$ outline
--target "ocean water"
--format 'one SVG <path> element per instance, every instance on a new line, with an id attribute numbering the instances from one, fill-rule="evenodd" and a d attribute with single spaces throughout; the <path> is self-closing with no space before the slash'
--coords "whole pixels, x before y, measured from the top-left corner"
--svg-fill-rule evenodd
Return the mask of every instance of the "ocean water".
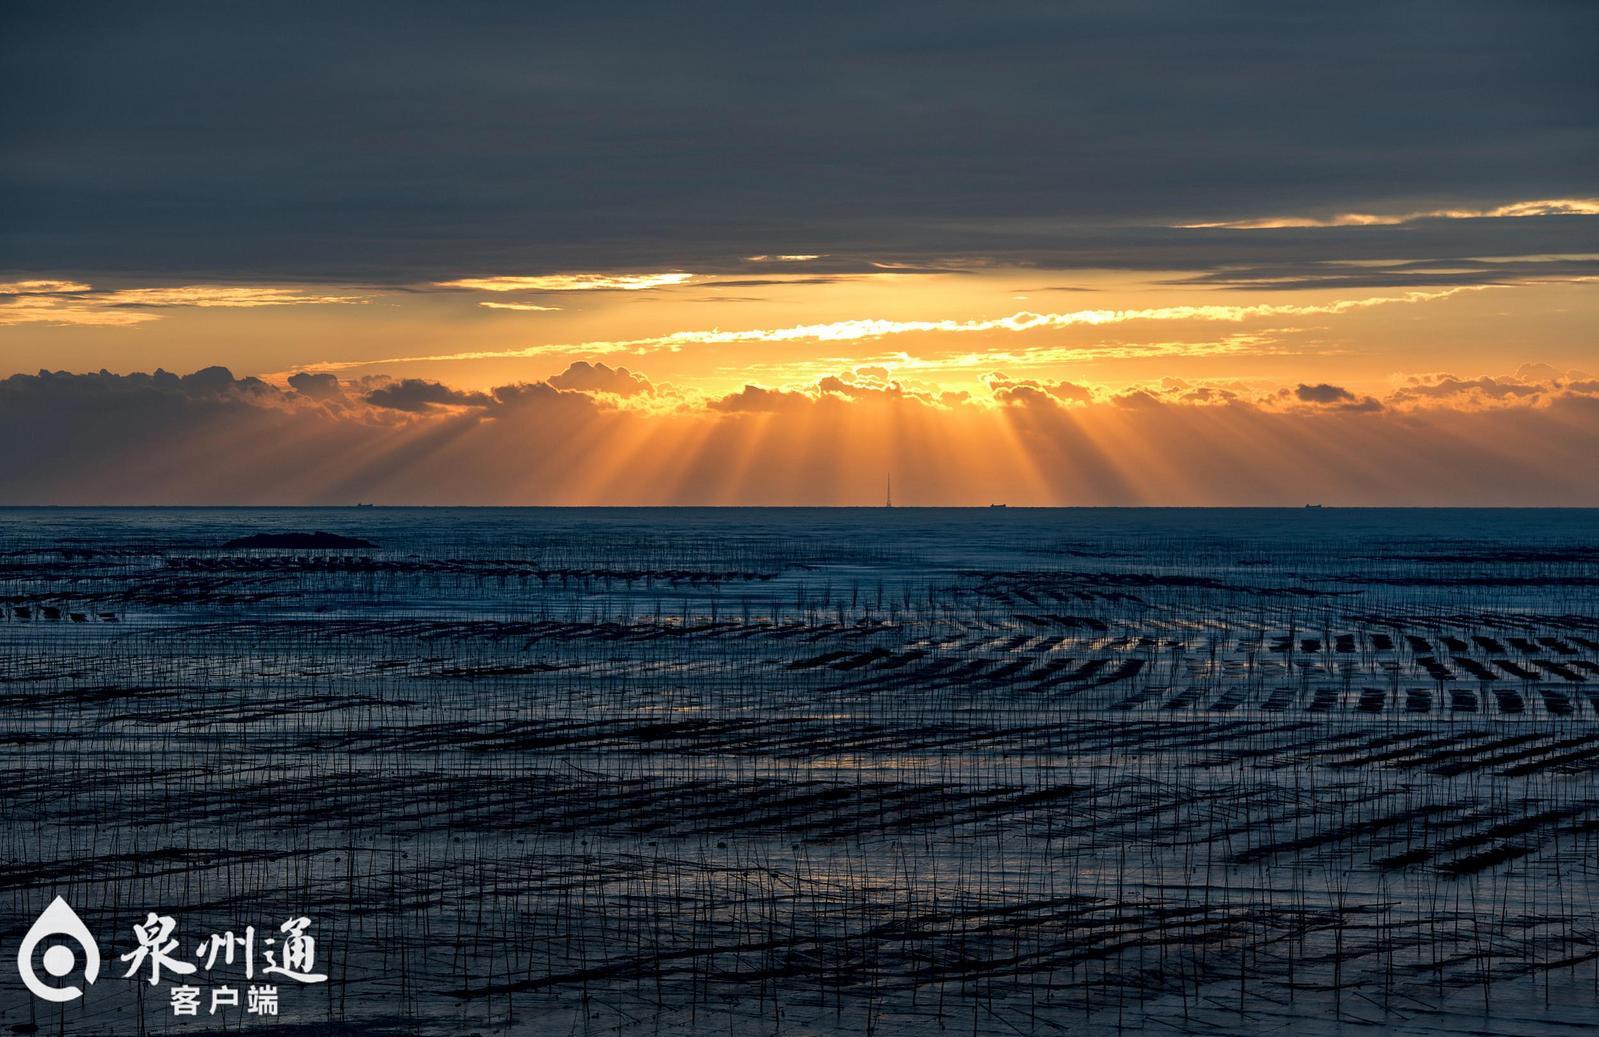
<path id="1" fill-rule="evenodd" d="M 1277 544 L 1286 547 L 1342 544 L 1371 551 L 1387 543 L 1445 544 L 1458 543 L 1592 547 L 1599 516 L 1596 509 L 1160 508 L 101 508 L 0 508 L 0 525 L 8 538 L 37 543 L 116 540 L 196 546 L 245 532 L 318 528 L 392 542 L 379 545 L 392 550 L 423 546 L 433 538 L 535 546 L 540 538 L 585 532 L 636 535 L 649 541 L 668 536 L 843 538 L 852 541 L 871 538 L 945 548 L 969 565 L 968 548 L 979 548 L 1003 558 L 1023 558 L 1071 541 L 1136 543 L 1143 540 Z"/>
<path id="2" fill-rule="evenodd" d="M 1102 1032 L 1111 1025 L 1194 1032 L 1578 1032 L 1599 990 L 1599 741 L 1599 512 L 1574 510 L 1112 509 L 349 509 L 0 509 L 0 761 L 7 791 L 0 834 L 0 962 L 56 895 L 70 903 L 105 954 L 102 975 L 75 1000 L 55 1005 L 0 968 L 0 1023 L 22 1033 L 236 1032 L 258 1026 L 342 1033 L 912 1033 L 936 1026 L 980 1033 Z M 247 1012 L 242 961 L 152 983 L 122 975 L 147 914 L 173 918 L 176 958 L 193 962 L 204 936 L 254 925 L 262 945 L 290 918 L 306 917 L 324 982 L 279 981 L 277 1016 Z M 320 532 L 363 544 L 264 546 L 241 538 Z M 172 985 L 199 987 L 196 1017 L 172 1014 Z"/>

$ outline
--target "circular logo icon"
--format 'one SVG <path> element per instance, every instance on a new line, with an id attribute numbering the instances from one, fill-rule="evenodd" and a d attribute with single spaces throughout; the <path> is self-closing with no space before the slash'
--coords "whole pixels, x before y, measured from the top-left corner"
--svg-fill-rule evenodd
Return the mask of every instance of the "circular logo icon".
<path id="1" fill-rule="evenodd" d="M 36 997 L 53 1002 L 67 1002 L 83 996 L 82 988 L 75 985 L 51 986 L 42 981 L 34 971 L 33 954 L 38 945 L 52 937 L 68 937 L 82 948 L 84 982 L 91 985 L 97 979 L 101 962 L 97 944 L 87 927 L 66 901 L 58 895 L 30 927 L 18 949 L 17 964 L 22 981 Z M 45 950 L 41 958 L 44 971 L 59 980 L 74 971 L 78 963 L 77 956 L 69 946 L 56 942 Z"/>

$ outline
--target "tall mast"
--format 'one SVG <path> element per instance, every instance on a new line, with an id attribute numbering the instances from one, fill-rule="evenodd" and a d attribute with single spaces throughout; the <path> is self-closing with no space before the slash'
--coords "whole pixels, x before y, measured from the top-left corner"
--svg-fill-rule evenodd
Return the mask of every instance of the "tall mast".
<path id="1" fill-rule="evenodd" d="M 885 507 L 892 508 L 892 480 L 891 473 L 887 474 L 885 501 Z"/>

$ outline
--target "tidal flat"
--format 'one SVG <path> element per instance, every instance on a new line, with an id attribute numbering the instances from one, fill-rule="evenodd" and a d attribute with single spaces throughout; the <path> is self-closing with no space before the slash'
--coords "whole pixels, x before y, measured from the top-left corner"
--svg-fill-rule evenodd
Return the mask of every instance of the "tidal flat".
<path id="1" fill-rule="evenodd" d="M 1599 513 L 1570 510 L 492 509 L 0 509 L 0 1026 L 14 1033 L 551 1034 L 1057 1034 L 1062 1033 L 1577 1034 L 1599 1020 Z M 280 985 L 280 1014 L 172 1016 L 167 989 L 124 976 L 123 954 L 148 911 L 174 917 L 182 956 L 205 934 L 309 917 L 326 983 Z M 53 896 L 70 901 L 104 951 L 106 966 L 81 999 L 59 1007 L 29 996 L 10 967 L 15 946 Z"/>

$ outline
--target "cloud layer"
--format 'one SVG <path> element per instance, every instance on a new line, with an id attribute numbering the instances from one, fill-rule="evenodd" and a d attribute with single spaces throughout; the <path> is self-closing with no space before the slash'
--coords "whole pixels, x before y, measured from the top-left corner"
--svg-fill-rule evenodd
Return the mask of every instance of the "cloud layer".
<path id="1" fill-rule="evenodd" d="M 1054 265 L 1176 270 L 1321 256 L 1325 245 L 1296 234 L 1359 233 L 1363 253 L 1415 259 L 1418 228 L 1446 244 L 1426 256 L 1578 251 L 1593 216 L 1524 216 L 1517 203 L 1590 198 L 1599 155 L 1592 53 L 1599 17 L 1595 4 L 1355 0 L 1334 4 L 1249 4 L 1235 10 L 1169 0 L 1122 2 L 719 7 L 484 5 L 457 10 L 419 2 L 261 5 L 174 2 L 84 7 L 69 1 L 9 11 L 0 38 L 0 93 L 7 98 L 0 268 L 192 280 L 192 271 L 239 282 L 397 283 L 544 276 L 569 271 L 722 271 L 748 257 L 929 263 L 955 255 Z M 1297 221 L 1275 234 L 1174 225 L 1248 223 L 1279 212 Z"/>
<path id="2" fill-rule="evenodd" d="M 1309 501 L 1344 504 L 1599 505 L 1599 379 L 1530 364 L 1511 375 L 1467 377 L 1444 373 L 1403 378 L 1381 399 L 1322 382 L 1271 389 L 1176 380 L 1110 389 L 989 375 L 986 394 L 946 393 L 892 380 L 882 369 L 860 369 L 785 388 L 754 386 L 708 400 L 677 395 L 628 370 L 584 363 L 542 382 L 510 384 L 479 392 L 422 380 L 343 380 L 328 373 L 297 373 L 282 388 L 214 366 L 185 376 L 41 373 L 0 380 L 0 436 L 15 446 L 0 474 L 2 503 L 347 503 L 354 500 L 428 504 L 871 504 L 888 470 L 904 503 L 1292 505 Z"/>
<path id="3" fill-rule="evenodd" d="M 131 326 L 161 319 L 165 310 L 177 308 L 203 308 L 246 309 L 302 305 L 338 305 L 364 302 L 366 296 L 344 292 L 328 292 L 299 286 L 261 285 L 195 284 L 101 290 L 86 282 L 42 279 L 0 283 L 0 326 L 27 324 L 77 325 L 111 327 Z"/>
<path id="4" fill-rule="evenodd" d="M 1565 199 L 1545 199 L 1513 202 L 1482 208 L 1436 208 L 1405 212 L 1380 214 L 1370 213 L 1341 213 L 1325 217 L 1301 216 L 1260 217 L 1236 220 L 1193 223 L 1179 225 L 1188 229 L 1207 229 L 1211 228 L 1257 230 L 1300 228 L 1395 226 L 1424 220 L 1507 219 L 1546 216 L 1599 216 L 1599 198 L 1569 198 Z"/>

